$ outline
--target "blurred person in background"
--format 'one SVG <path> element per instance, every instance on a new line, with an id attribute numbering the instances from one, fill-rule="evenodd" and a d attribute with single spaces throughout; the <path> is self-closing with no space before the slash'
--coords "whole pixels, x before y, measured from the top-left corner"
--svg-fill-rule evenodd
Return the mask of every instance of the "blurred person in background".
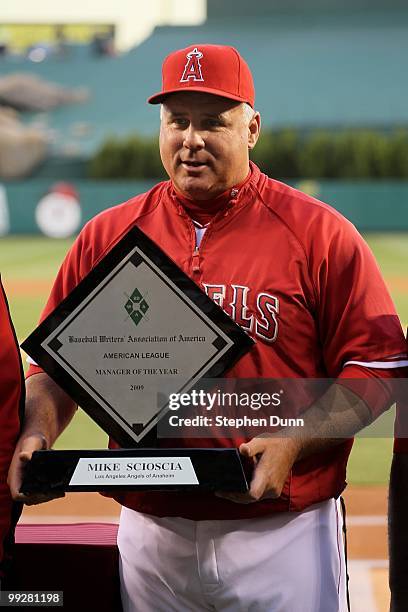
<path id="1" fill-rule="evenodd" d="M 25 393 L 24 380 L 20 352 L 11 318 L 5 293 L 0 279 L 0 588 L 7 586 L 14 536 L 14 528 L 21 513 L 22 503 L 13 503 L 7 483 L 7 475 L 15 447 L 20 431 L 25 399 Z"/>
<path id="2" fill-rule="evenodd" d="M 9 36 L 7 31 L 5 27 L 0 25 L 0 58 L 3 57 L 7 56 L 9 49 Z"/>
<path id="3" fill-rule="evenodd" d="M 94 36 L 91 44 L 91 48 L 94 55 L 98 57 L 109 56 L 115 56 L 114 33 L 114 27 L 112 26 L 105 32 L 97 32 Z"/>
<path id="4" fill-rule="evenodd" d="M 401 391 L 397 407 L 395 429 L 394 451 L 391 469 L 389 493 L 389 556 L 390 570 L 391 612 L 406 612 L 408 608 L 408 584 L 407 580 L 408 572 L 408 372 L 401 389 Z"/>

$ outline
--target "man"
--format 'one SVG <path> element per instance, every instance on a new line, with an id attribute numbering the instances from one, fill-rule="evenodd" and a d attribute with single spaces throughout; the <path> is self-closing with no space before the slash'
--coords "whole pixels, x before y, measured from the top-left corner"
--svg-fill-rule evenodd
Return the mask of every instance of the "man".
<path id="1" fill-rule="evenodd" d="M 20 430 L 20 420 L 22 416 L 25 396 L 24 381 L 20 353 L 9 312 L 6 296 L 0 278 L 0 366 L 1 370 L 0 383 L 0 586 L 6 584 L 11 554 L 11 548 L 14 541 L 14 528 L 20 514 L 22 505 L 13 503 L 6 481 L 8 471 Z"/>
<path id="2" fill-rule="evenodd" d="M 229 373 L 234 378 L 337 378 L 339 382 L 308 413 L 317 436 L 289 437 L 266 436 L 247 440 L 180 440 L 180 446 L 208 445 L 239 446 L 241 453 L 254 461 L 255 467 L 249 493 L 242 495 L 142 492 L 115 496 L 123 505 L 118 539 L 124 609 L 129 611 L 262 610 L 329 612 L 345 610 L 345 573 L 336 500 L 345 486 L 345 467 L 352 443 L 347 438 L 387 407 L 391 399 L 375 368 L 397 369 L 404 349 L 402 332 L 393 306 L 370 251 L 352 225 L 331 208 L 262 174 L 249 160 L 249 151 L 257 144 L 261 118 L 254 108 L 254 87 L 249 67 L 234 48 L 212 45 L 195 45 L 170 54 L 163 63 L 163 90 L 149 99 L 152 104 L 161 103 L 160 153 L 170 180 L 118 207 L 105 211 L 85 227 L 63 264 L 43 315 L 47 315 L 134 224 L 144 231 L 257 342 Z M 33 504 L 47 497 L 19 495 L 23 463 L 35 448 L 49 448 L 75 412 L 73 402 L 39 368 L 32 366 L 27 383 L 27 421 L 10 470 L 10 483 L 15 498 Z M 347 381 L 354 378 L 371 380 L 376 391 L 363 400 L 354 393 Z"/>

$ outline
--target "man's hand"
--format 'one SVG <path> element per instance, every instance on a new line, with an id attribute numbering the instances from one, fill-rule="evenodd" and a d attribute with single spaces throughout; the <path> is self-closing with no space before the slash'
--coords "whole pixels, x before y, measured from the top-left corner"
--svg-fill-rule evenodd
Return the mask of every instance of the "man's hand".
<path id="1" fill-rule="evenodd" d="M 237 503 L 252 503 L 264 499 L 278 498 L 281 494 L 285 483 L 291 469 L 302 449 L 302 442 L 298 439 L 289 437 L 281 438 L 271 436 L 253 438 L 250 442 L 242 444 L 239 448 L 240 453 L 253 461 L 255 467 L 249 491 L 245 493 L 230 493 L 218 492 L 216 495 Z"/>
<path id="2" fill-rule="evenodd" d="M 45 494 L 41 493 L 26 495 L 20 492 L 23 479 L 25 466 L 29 462 L 34 451 L 43 450 L 47 448 L 47 443 L 45 437 L 41 434 L 32 434 L 21 438 L 17 444 L 9 470 L 8 477 L 8 483 L 12 497 L 15 501 L 24 503 L 27 505 L 33 505 L 49 501 L 56 498 L 62 497 L 66 494 L 62 492 L 54 492 Z"/>
<path id="3" fill-rule="evenodd" d="M 301 429 L 291 428 L 285 428 L 286 437 L 278 437 L 279 433 L 265 434 L 241 445 L 239 449 L 241 454 L 253 460 L 255 467 L 249 490 L 246 494 L 217 492 L 217 495 L 238 503 L 252 503 L 262 499 L 275 498 L 280 496 L 286 480 L 293 465 L 296 461 L 317 453 L 324 452 L 354 435 L 358 431 L 372 421 L 373 417 L 371 411 L 362 399 L 351 390 L 341 384 L 333 384 L 324 395 L 302 414 L 304 425 Z"/>
<path id="4" fill-rule="evenodd" d="M 25 495 L 20 492 L 23 479 L 25 466 L 31 458 L 33 452 L 50 448 L 58 436 L 70 421 L 76 409 L 76 405 L 70 397 L 45 373 L 39 373 L 28 378 L 26 382 L 26 405 L 24 425 L 20 438 L 17 443 L 9 471 L 8 482 L 12 497 L 16 501 L 31 505 L 49 501 L 55 498 L 64 496 L 63 492 L 40 493 Z"/>

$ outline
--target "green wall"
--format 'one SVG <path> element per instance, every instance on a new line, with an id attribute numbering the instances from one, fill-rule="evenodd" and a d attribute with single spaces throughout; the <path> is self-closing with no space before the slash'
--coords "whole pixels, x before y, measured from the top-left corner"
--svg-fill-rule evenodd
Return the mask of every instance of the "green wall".
<path id="1" fill-rule="evenodd" d="M 334 206 L 362 231 L 408 231 L 408 182 L 402 181 L 355 182 L 343 181 L 305 181 L 296 182 L 295 186 Z M 50 188 L 52 181 L 44 179 L 8 183 L 2 185 L 6 198 L 9 216 L 9 234 L 29 234 L 40 233 L 35 221 L 35 208 L 39 200 Z M 83 222 L 87 221 L 96 214 L 104 209 L 127 200 L 134 195 L 147 190 L 153 185 L 155 181 L 101 181 L 79 180 L 72 182 L 78 193 L 82 209 Z"/>

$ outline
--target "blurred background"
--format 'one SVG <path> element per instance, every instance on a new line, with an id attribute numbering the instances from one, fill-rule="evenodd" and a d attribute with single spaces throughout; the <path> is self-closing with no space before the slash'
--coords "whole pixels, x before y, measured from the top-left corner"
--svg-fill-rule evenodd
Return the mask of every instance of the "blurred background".
<path id="1" fill-rule="evenodd" d="M 164 177 L 157 146 L 159 110 L 146 104 L 146 98 L 160 88 L 162 58 L 174 49 L 201 42 L 235 45 L 252 68 L 257 92 L 256 107 L 262 114 L 263 132 L 252 158 L 268 175 L 291 184 L 333 205 L 357 226 L 373 249 L 406 329 L 408 322 L 408 87 L 405 62 L 408 55 L 408 6 L 406 0 L 224 0 L 87 1 L 71 0 L 68 6 L 48 0 L 18 0 L 0 5 L 0 266 L 19 340 L 23 339 L 35 326 L 61 260 L 83 224 L 100 211 L 145 190 Z M 388 438 L 366 437 L 358 440 L 349 466 L 348 491 L 351 586 L 354 610 L 367 612 L 387 610 L 386 488 L 392 451 L 391 434 Z M 80 411 L 58 446 L 67 448 L 104 447 L 107 437 Z M 98 513 L 74 496 L 68 513 L 67 500 L 24 511 L 23 520 L 34 522 L 79 512 Z M 116 519 L 116 507 L 103 505 L 101 512 Z"/>

